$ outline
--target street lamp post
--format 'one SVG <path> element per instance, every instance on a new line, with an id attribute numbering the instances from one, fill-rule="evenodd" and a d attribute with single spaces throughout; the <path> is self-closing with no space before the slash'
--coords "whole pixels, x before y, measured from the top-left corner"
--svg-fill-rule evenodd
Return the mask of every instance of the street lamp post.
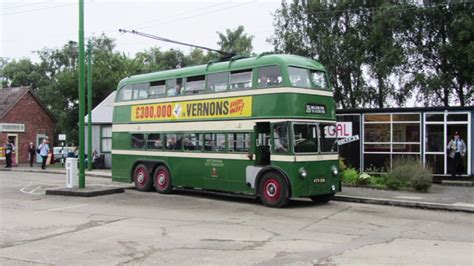
<path id="1" fill-rule="evenodd" d="M 85 100 L 85 68 L 84 39 L 84 0 L 79 0 L 79 169 L 79 188 L 85 188 L 85 187 L 84 156 L 85 147 L 84 142 L 84 122 L 85 110 L 84 106 Z"/>
<path id="2" fill-rule="evenodd" d="M 88 154 L 87 159 L 88 163 L 87 167 L 89 172 L 92 168 L 92 122 L 91 124 L 92 118 L 91 108 L 92 104 L 92 71 L 91 66 L 92 48 L 92 44 L 90 40 L 89 39 L 87 51 L 88 53 L 88 59 L 87 78 L 88 82 L 87 87 L 87 97 L 88 105 L 87 103 L 88 111 Z"/>

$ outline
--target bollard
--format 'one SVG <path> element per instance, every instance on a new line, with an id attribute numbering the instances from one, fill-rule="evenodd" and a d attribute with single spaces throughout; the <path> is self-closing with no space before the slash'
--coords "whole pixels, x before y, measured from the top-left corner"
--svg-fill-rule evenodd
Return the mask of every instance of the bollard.
<path id="1" fill-rule="evenodd" d="M 78 170 L 77 172 L 78 166 L 77 168 L 78 163 L 78 159 L 76 158 L 66 158 L 66 187 L 69 188 L 74 188 L 78 186 Z"/>

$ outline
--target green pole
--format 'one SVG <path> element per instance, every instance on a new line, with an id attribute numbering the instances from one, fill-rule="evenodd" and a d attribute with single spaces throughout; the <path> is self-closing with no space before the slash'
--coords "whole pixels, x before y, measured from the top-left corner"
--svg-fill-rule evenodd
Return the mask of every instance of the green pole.
<path id="1" fill-rule="evenodd" d="M 87 86 L 88 116 L 88 158 L 87 156 L 88 166 L 87 164 L 88 171 L 91 171 L 92 167 L 92 126 L 91 121 L 92 115 L 91 111 L 92 101 L 92 73 L 91 64 L 92 48 L 92 44 L 90 40 L 89 39 L 88 46 L 88 59 L 87 78 L 88 82 Z"/>
<path id="2" fill-rule="evenodd" d="M 84 0 L 79 0 L 79 188 L 85 188 L 85 187 L 84 156 L 85 147 L 84 142 L 84 122 L 85 110 L 84 106 L 85 102 L 85 65 L 84 36 Z"/>

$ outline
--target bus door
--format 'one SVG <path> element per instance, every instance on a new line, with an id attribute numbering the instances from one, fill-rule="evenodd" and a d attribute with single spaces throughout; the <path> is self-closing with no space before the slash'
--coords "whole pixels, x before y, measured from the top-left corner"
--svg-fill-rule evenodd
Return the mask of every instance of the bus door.
<path id="1" fill-rule="evenodd" d="M 260 165 L 269 165 L 270 163 L 270 123 L 268 122 L 261 122 L 256 124 L 255 129 L 256 139 L 255 148 L 256 146 L 255 152 L 256 154 L 255 165 L 259 166 Z"/>

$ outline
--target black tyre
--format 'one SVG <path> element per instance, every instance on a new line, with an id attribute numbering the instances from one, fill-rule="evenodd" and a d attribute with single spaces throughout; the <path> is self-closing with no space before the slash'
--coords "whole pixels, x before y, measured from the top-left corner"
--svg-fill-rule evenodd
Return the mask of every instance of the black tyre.
<path id="1" fill-rule="evenodd" d="M 310 197 L 313 202 L 321 204 L 325 204 L 329 202 L 333 197 L 336 194 L 332 193 L 331 194 L 321 195 L 316 196 L 312 196 Z"/>
<path id="2" fill-rule="evenodd" d="M 133 174 L 133 179 L 136 189 L 140 191 L 150 191 L 152 187 L 153 183 L 153 181 L 150 176 L 150 174 L 147 168 L 144 164 L 138 164 L 135 168 Z"/>
<path id="3" fill-rule="evenodd" d="M 160 166 L 155 169 L 153 176 L 154 185 L 155 189 L 158 193 L 164 194 L 168 194 L 172 193 L 172 186 L 170 173 L 166 166 Z"/>
<path id="4" fill-rule="evenodd" d="M 262 177 L 259 183 L 258 189 L 261 201 L 265 206 L 279 208 L 286 206 L 290 200 L 288 184 L 285 181 L 284 177 L 280 173 L 274 172 L 266 172 Z"/>

